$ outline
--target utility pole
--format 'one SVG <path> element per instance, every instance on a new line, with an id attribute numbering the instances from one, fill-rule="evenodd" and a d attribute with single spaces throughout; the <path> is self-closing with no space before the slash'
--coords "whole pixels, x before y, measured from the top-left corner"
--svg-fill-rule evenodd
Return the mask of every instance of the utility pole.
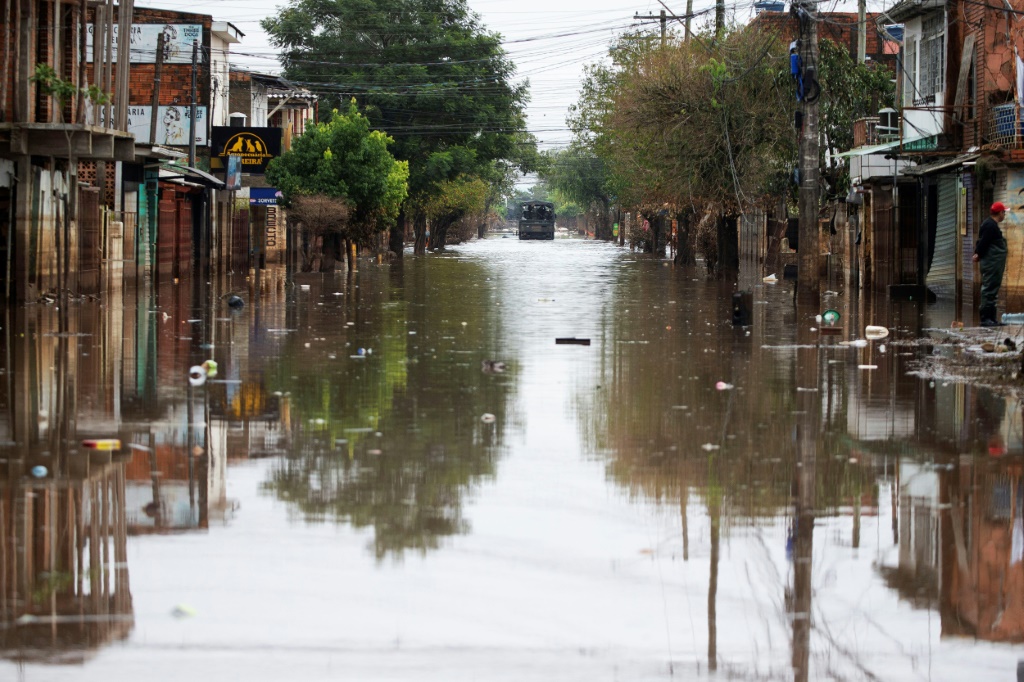
<path id="1" fill-rule="evenodd" d="M 800 62 L 799 77 L 803 83 L 800 89 L 802 100 L 802 125 L 799 148 L 799 203 L 798 286 L 798 294 L 808 298 L 817 298 L 820 290 L 819 262 L 820 256 L 818 216 L 819 206 L 819 117 L 818 98 L 821 91 L 817 79 L 818 48 L 817 17 L 809 0 L 802 0 L 793 6 L 800 25 L 799 50 Z"/>
<path id="2" fill-rule="evenodd" d="M 688 41 L 692 38 L 691 27 L 691 21 L 693 13 L 693 0 L 687 0 L 685 17 L 686 15 L 685 24 L 685 40 Z"/>
<path id="3" fill-rule="evenodd" d="M 196 103 L 198 55 L 198 41 L 193 41 L 191 86 L 191 96 L 189 130 L 189 141 L 188 164 L 190 168 L 194 168 L 196 161 L 196 122 L 197 108 Z"/>
<path id="4" fill-rule="evenodd" d="M 724 0 L 716 0 L 715 21 L 715 34 L 716 40 L 721 39 L 724 33 L 725 25 L 724 26 L 725 16 L 725 4 Z"/>
<path id="5" fill-rule="evenodd" d="M 687 27 L 689 26 L 689 10 L 687 16 L 669 15 L 663 8 L 658 15 L 651 14 L 645 15 L 634 14 L 634 20 L 645 21 L 651 21 L 656 20 L 660 22 L 660 30 L 661 46 L 665 47 L 667 36 L 667 22 L 669 19 L 674 20 L 681 20 L 686 19 Z M 692 5 L 692 0 L 687 1 Z M 687 31 L 689 35 L 689 27 Z"/>
<path id="6" fill-rule="evenodd" d="M 154 87 L 151 110 L 149 144 L 155 145 L 159 119 L 158 114 L 164 53 L 164 48 L 165 38 L 162 32 L 158 37 L 154 78 Z"/>
<path id="7" fill-rule="evenodd" d="M 867 36 L 866 13 L 866 0 L 858 0 L 858 31 L 857 54 L 857 64 L 866 64 L 866 48 Z"/>

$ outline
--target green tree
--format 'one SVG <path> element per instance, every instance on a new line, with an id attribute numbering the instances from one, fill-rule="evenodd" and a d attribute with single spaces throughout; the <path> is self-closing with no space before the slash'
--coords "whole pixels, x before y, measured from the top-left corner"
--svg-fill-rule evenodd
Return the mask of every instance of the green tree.
<path id="1" fill-rule="evenodd" d="M 832 195 L 844 194 L 848 191 L 850 180 L 846 163 L 833 155 L 853 148 L 853 124 L 855 120 L 876 114 L 881 108 L 895 106 L 895 85 L 893 73 L 883 65 L 857 64 L 848 50 L 828 39 L 822 39 L 819 45 L 819 70 L 822 93 L 819 104 L 821 141 L 821 177 L 827 182 Z"/>
<path id="2" fill-rule="evenodd" d="M 557 196 L 565 209 L 570 202 L 587 212 L 596 212 L 599 228 L 595 237 L 602 239 L 612 239 L 611 210 L 613 200 L 612 179 L 604 159 L 587 146 L 581 140 L 576 140 L 566 149 L 547 154 L 547 161 L 541 174 L 547 184 L 555 190 L 553 194 Z M 560 210 L 559 215 L 566 214 L 566 210 Z M 591 211 L 594 206 L 597 210 Z"/>
<path id="3" fill-rule="evenodd" d="M 266 172 L 267 181 L 281 190 L 286 206 L 296 197 L 320 195 L 345 200 L 351 209 L 346 228 L 333 233 L 337 238 L 328 250 L 333 250 L 335 258 L 340 257 L 341 238 L 363 246 L 375 235 L 393 224 L 407 195 L 408 163 L 396 160 L 388 150 L 391 139 L 383 132 L 371 129 L 369 120 L 359 112 L 355 102 L 350 102 L 344 112 L 334 110 L 327 121 L 310 126 L 303 135 L 296 139 L 289 151 L 269 163 Z"/>
<path id="4" fill-rule="evenodd" d="M 528 84 L 513 84 L 514 68 L 500 44 L 500 35 L 486 30 L 464 0 L 291 0 L 277 15 L 261 22 L 280 52 L 285 75 L 317 92 L 323 102 L 340 102 L 355 97 L 375 125 L 395 138 L 394 156 L 409 162 L 409 201 L 406 207 L 413 217 L 417 236 L 417 252 L 425 248 L 426 203 L 449 182 L 461 176 L 475 176 L 487 180 L 493 160 L 505 160 L 526 170 L 531 162 L 523 109 L 527 100 Z"/>

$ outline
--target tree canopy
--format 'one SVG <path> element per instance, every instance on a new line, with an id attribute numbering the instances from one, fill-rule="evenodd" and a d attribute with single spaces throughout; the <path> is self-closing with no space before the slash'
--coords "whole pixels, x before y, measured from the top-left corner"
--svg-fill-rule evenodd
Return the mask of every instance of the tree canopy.
<path id="1" fill-rule="evenodd" d="M 527 100 L 528 83 L 513 83 L 514 66 L 501 46 L 499 35 L 486 30 L 464 0 L 291 0 L 277 15 L 263 20 L 262 25 L 280 51 L 285 76 L 317 92 L 323 105 L 357 99 L 374 125 L 395 139 L 392 151 L 398 159 L 409 161 L 409 197 L 415 210 L 422 212 L 427 201 L 445 185 L 461 176 L 474 175 L 487 181 L 495 172 L 494 161 L 505 160 L 516 166 L 529 166 L 535 141 L 525 131 L 524 107 Z"/>
<path id="2" fill-rule="evenodd" d="M 344 112 L 333 110 L 328 121 L 309 126 L 303 135 L 295 139 L 290 150 L 269 163 L 266 172 L 266 180 L 281 191 L 286 205 L 299 196 L 321 195 L 346 200 L 351 208 L 348 237 L 361 241 L 393 224 L 407 195 L 408 163 L 396 160 L 388 150 L 390 138 L 381 131 L 371 130 L 369 120 L 359 112 L 354 102 L 350 102 Z"/>

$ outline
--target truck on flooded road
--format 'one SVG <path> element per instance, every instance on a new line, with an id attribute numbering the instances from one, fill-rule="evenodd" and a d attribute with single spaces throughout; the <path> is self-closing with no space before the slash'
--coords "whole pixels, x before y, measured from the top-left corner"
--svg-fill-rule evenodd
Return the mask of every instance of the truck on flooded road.
<path id="1" fill-rule="evenodd" d="M 519 240 L 532 239 L 540 239 L 553 240 L 555 233 L 555 217 L 554 204 L 550 202 L 538 201 L 522 202 L 518 230 Z"/>

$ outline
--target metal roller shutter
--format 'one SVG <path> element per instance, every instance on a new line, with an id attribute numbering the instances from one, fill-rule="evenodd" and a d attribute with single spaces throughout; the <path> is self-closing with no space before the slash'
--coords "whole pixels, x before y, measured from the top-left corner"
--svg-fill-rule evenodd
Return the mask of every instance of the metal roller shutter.
<path id="1" fill-rule="evenodd" d="M 956 177 L 951 175 L 938 178 L 938 201 L 934 255 L 926 280 L 928 288 L 940 298 L 954 298 L 956 289 L 957 190 Z"/>

